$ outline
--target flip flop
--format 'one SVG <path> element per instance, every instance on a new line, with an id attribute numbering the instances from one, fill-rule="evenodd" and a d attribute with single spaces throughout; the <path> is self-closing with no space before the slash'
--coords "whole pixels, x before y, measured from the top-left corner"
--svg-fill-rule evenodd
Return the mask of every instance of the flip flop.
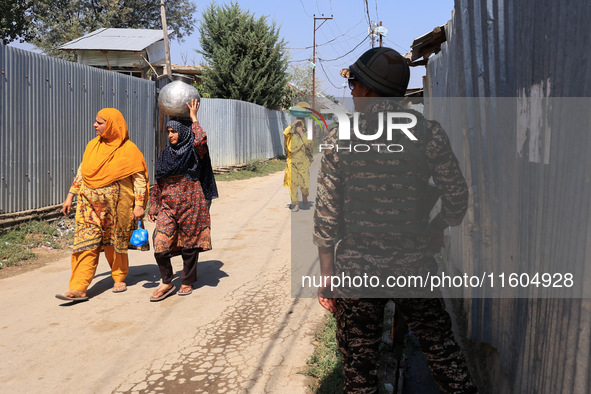
<path id="1" fill-rule="evenodd" d="M 154 297 L 153 294 L 150 298 L 150 301 L 153 302 L 160 301 L 164 299 L 173 293 L 176 289 L 173 285 L 172 287 L 160 296 L 158 297 Z"/>
<path id="2" fill-rule="evenodd" d="M 126 291 L 127 290 L 127 286 L 126 285 L 122 288 L 117 289 L 113 288 L 112 292 L 115 293 L 121 293 Z"/>
<path id="3" fill-rule="evenodd" d="M 181 292 L 179 289 L 179 293 L 178 291 L 177 295 L 182 296 L 186 296 L 191 294 L 193 290 L 192 287 L 189 291 Z"/>
<path id="4" fill-rule="evenodd" d="M 89 299 L 87 296 L 81 297 L 69 297 L 62 294 L 56 294 L 55 298 L 62 300 L 75 302 L 79 302 L 86 301 Z"/>

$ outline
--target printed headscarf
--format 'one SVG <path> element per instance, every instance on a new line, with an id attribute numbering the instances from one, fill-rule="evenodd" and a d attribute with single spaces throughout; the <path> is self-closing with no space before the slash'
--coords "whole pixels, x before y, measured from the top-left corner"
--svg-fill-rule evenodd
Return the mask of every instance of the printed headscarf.
<path id="1" fill-rule="evenodd" d="M 166 127 L 170 127 L 178 133 L 178 142 L 174 145 L 168 144 L 166 148 L 162 151 L 158 158 L 156 163 L 155 178 L 158 179 L 169 177 L 175 175 L 183 175 L 193 180 L 199 179 L 198 163 L 198 159 L 193 147 L 194 138 L 194 134 L 190 126 L 192 122 L 183 120 L 171 120 L 167 122 Z"/>
<path id="2" fill-rule="evenodd" d="M 113 108 L 105 108 L 99 111 L 97 115 L 107 121 L 104 133 L 90 141 L 86 146 L 81 165 L 81 173 L 86 186 L 93 189 L 100 188 L 139 172 L 143 172 L 148 180 L 148 171 L 143 155 L 134 143 L 130 141 L 126 122 L 121 112 Z"/>

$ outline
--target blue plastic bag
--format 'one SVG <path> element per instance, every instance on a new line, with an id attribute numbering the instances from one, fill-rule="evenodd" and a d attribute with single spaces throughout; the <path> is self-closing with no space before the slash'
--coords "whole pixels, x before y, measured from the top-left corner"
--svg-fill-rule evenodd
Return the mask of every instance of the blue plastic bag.
<path id="1" fill-rule="evenodd" d="M 138 229 L 134 230 L 131 236 L 130 243 L 135 246 L 137 247 L 141 247 L 148 243 L 148 231 L 145 229 L 141 228 L 142 226 L 140 221 L 138 221 Z"/>

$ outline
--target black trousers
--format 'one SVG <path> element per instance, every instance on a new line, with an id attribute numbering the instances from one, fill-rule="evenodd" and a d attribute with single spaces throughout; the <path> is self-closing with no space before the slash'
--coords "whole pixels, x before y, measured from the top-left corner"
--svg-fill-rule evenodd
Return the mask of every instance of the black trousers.
<path id="1" fill-rule="evenodd" d="M 197 279 L 197 265 L 200 248 L 191 248 L 193 249 L 182 248 L 181 253 L 183 260 L 183 270 L 181 276 L 181 284 L 191 286 Z M 171 262 L 172 255 L 171 250 L 159 253 L 154 253 L 160 272 L 163 284 L 171 284 L 174 273 Z"/>

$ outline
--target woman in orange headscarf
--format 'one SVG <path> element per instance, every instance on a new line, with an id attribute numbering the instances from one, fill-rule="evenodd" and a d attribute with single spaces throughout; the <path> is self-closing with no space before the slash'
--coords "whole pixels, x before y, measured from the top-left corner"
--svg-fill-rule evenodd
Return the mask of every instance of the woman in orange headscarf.
<path id="1" fill-rule="evenodd" d="M 148 196 L 148 171 L 143 155 L 134 143 L 129 140 L 129 134 L 124 117 L 117 109 L 105 108 L 98 112 L 94 126 L 97 136 L 87 144 L 82 161 L 63 206 L 62 212 L 66 215 L 71 211 L 74 196 L 78 195 L 75 220 L 74 250 L 71 258 L 72 272 L 68 292 L 55 296 L 60 299 L 74 301 L 87 301 L 86 291 L 95 274 L 101 249 L 103 248 L 115 283 L 113 292 L 121 292 L 126 290 L 125 278 L 128 272 L 128 260 L 127 251 L 129 239 L 137 221 L 143 218 Z"/>

